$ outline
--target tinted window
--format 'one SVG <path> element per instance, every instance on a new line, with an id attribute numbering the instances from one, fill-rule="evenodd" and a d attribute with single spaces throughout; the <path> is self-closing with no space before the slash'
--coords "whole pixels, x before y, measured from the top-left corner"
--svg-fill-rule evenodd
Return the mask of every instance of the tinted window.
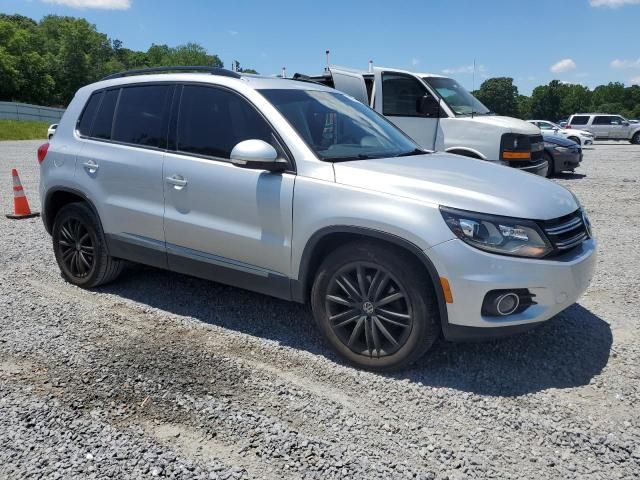
<path id="1" fill-rule="evenodd" d="M 235 94 L 222 89 L 200 86 L 185 86 L 182 93 L 180 111 L 177 132 L 178 150 L 186 152 L 228 159 L 231 151 L 235 145 L 242 141 L 250 139 L 259 139 L 271 144 L 278 149 L 269 126 L 266 122 L 247 101 Z"/>
<path id="2" fill-rule="evenodd" d="M 611 118 L 613 117 L 607 116 L 596 116 L 591 124 L 596 125 L 609 125 L 611 122 Z"/>
<path id="3" fill-rule="evenodd" d="M 84 136 L 90 136 L 91 132 L 91 127 L 102 96 L 103 92 L 99 92 L 91 95 L 85 107 L 81 117 L 78 123 L 77 129 L 80 134 Z"/>
<path id="4" fill-rule="evenodd" d="M 586 125 L 588 122 L 589 117 L 587 116 L 574 116 L 571 120 L 571 125 Z"/>
<path id="5" fill-rule="evenodd" d="M 165 148 L 166 144 L 165 126 L 167 117 L 168 99 L 171 87 L 164 85 L 149 85 L 145 86 L 129 87 L 123 89 L 118 103 L 112 139 L 118 141 L 133 144 Z"/>
<path id="6" fill-rule="evenodd" d="M 382 78 L 383 100 L 383 115 L 410 116 L 422 116 L 419 111 L 420 99 L 427 93 L 425 89 L 415 78 L 405 75 L 390 73 L 385 73 Z"/>
<path id="7" fill-rule="evenodd" d="M 119 92 L 119 90 L 110 90 L 105 93 L 93 125 L 91 137 L 106 139 L 110 139 L 114 113 Z"/>

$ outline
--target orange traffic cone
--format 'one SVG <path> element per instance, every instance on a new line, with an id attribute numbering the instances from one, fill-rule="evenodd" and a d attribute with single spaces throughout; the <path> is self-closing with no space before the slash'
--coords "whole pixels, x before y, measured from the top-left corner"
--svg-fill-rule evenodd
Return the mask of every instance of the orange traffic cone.
<path id="1" fill-rule="evenodd" d="M 6 218 L 15 219 L 29 218 L 39 216 L 39 212 L 31 212 L 30 208 L 16 169 L 12 169 L 14 198 L 14 214 L 6 214 Z"/>

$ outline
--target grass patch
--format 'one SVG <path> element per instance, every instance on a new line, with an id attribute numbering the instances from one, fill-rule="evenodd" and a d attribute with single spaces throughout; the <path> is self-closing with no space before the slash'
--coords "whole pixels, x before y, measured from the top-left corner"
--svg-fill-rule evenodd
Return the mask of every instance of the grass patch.
<path id="1" fill-rule="evenodd" d="M 47 135 L 48 123 L 40 122 L 23 121 L 0 119 L 0 141 L 5 140 L 23 140 L 46 139 Z"/>

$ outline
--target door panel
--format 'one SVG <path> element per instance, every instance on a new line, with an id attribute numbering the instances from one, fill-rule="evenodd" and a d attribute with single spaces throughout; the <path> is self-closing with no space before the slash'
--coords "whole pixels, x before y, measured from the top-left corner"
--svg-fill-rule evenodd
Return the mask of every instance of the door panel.
<path id="1" fill-rule="evenodd" d="M 79 127 L 80 134 L 86 138 L 77 160 L 76 178 L 82 189 L 96 205 L 107 238 L 135 239 L 164 248 L 163 214 L 164 210 L 163 181 L 162 173 L 164 154 L 163 149 L 166 145 L 166 127 L 168 123 L 168 103 L 173 87 L 154 85 L 109 90 L 95 94 L 101 96 L 96 111 L 87 109 L 95 118 L 82 118 Z M 126 139 L 137 145 L 126 145 L 115 141 Z"/>
<path id="2" fill-rule="evenodd" d="M 420 80 L 411 75 L 375 68 L 374 72 L 375 78 L 375 109 L 402 130 L 422 147 L 428 149 L 434 149 L 436 138 L 436 130 L 439 119 L 426 117 L 419 112 L 420 97 L 430 94 Z"/>
<path id="3" fill-rule="evenodd" d="M 280 143 L 270 125 L 246 99 L 223 87 L 185 85 L 180 93 L 179 112 L 174 132 L 170 132 L 170 144 L 175 145 L 176 152 L 168 152 L 165 159 L 163 176 L 164 180 L 165 210 L 164 225 L 170 268 L 185 272 L 193 262 L 199 260 L 210 265 L 265 276 L 274 273 L 288 275 L 290 271 L 293 192 L 295 175 L 291 173 L 270 173 L 263 170 L 244 169 L 231 164 L 229 160 L 231 150 L 239 142 L 250 139 L 259 139 L 272 144 L 282 158 L 286 158 Z"/>
<path id="4" fill-rule="evenodd" d="M 165 180 L 165 235 L 169 253 L 188 256 L 200 256 L 203 261 L 258 273 L 263 270 L 289 275 L 290 259 L 293 191 L 295 175 L 287 173 L 280 174 L 240 168 L 226 162 L 169 153 L 165 160 L 164 178 L 179 176 L 186 183 L 182 186 Z M 170 256 L 170 268 L 178 269 L 179 259 Z"/>
<path id="5" fill-rule="evenodd" d="M 592 122 L 591 129 L 596 138 L 603 139 L 609 138 L 610 132 L 610 116 L 595 116 Z"/>

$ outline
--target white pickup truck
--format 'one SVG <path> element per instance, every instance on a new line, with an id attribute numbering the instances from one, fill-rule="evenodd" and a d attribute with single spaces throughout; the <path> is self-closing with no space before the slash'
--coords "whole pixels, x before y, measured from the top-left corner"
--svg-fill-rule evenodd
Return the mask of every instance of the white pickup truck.
<path id="1" fill-rule="evenodd" d="M 294 78 L 311 80 L 335 88 L 348 94 L 385 116 L 425 149 L 443 151 L 506 165 L 540 175 L 546 175 L 548 166 L 543 154 L 544 144 L 540 129 L 522 120 L 493 114 L 484 105 L 453 79 L 438 75 L 412 72 L 388 68 L 374 68 L 372 72 L 329 66 L 319 77 L 296 74 Z"/>

